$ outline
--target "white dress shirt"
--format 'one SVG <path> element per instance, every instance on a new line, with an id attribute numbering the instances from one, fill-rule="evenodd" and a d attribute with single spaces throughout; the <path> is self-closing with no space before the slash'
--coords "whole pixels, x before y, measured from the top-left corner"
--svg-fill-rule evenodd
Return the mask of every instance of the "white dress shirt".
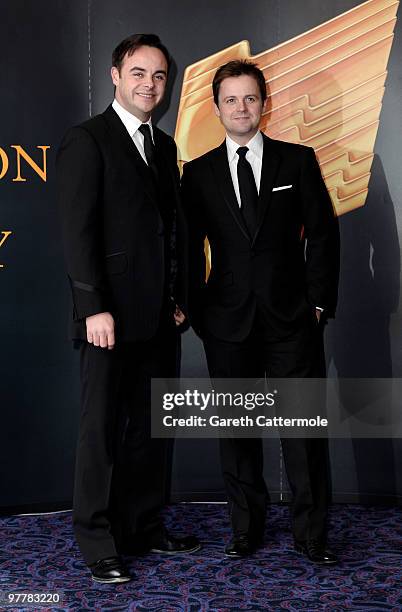
<path id="1" fill-rule="evenodd" d="M 263 153 L 263 138 L 261 133 L 259 130 L 248 143 L 243 146 L 247 146 L 249 150 L 247 151 L 246 158 L 251 165 L 258 193 L 260 189 L 261 173 Z M 239 157 L 237 153 L 237 150 L 241 145 L 235 142 L 226 134 L 226 143 L 229 166 L 233 185 L 239 207 L 241 206 L 241 202 L 239 188 L 237 172 L 237 165 Z"/>
<path id="2" fill-rule="evenodd" d="M 120 103 L 115 99 L 111 105 L 123 123 L 133 141 L 146 164 L 147 162 L 144 147 L 144 135 L 139 131 L 139 127 L 143 124 L 139 119 L 122 107 Z M 150 125 L 151 136 L 154 143 L 153 128 L 150 118 L 146 124 Z"/>

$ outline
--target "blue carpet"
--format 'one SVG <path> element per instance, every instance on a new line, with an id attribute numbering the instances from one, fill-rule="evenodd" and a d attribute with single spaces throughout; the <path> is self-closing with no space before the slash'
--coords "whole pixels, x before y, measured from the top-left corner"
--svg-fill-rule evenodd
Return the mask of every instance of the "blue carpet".
<path id="1" fill-rule="evenodd" d="M 229 525 L 225 505 L 192 504 L 171 506 L 166 513 L 166 523 L 177 532 L 192 532 L 204 542 L 202 550 L 194 554 L 168 557 L 152 554 L 127 560 L 136 577 L 132 582 L 117 586 L 93 584 L 72 536 L 70 513 L 25 517 L 0 518 L 0 591 L 58 592 L 62 594 L 62 603 L 45 606 L 17 606 L 11 609 L 48 611 L 55 612 L 61 610 L 193 612 L 262 611 L 320 611 L 343 612 L 350 610 L 362 612 L 389 611 L 398 612 L 402 611 L 402 528 L 401 511 L 397 508 L 364 508 L 360 506 L 333 506 L 331 514 L 330 536 L 331 548 L 340 555 L 341 563 L 332 569 L 313 566 L 292 550 L 292 539 L 289 527 L 289 509 L 285 506 L 270 506 L 264 548 L 247 560 L 229 560 L 222 555 L 223 542 L 229 537 Z"/>

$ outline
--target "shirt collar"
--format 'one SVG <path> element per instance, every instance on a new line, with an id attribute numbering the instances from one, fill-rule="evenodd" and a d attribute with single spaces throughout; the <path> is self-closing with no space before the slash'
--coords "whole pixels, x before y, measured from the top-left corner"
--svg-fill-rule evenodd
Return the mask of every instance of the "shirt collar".
<path id="1" fill-rule="evenodd" d="M 247 146 L 250 151 L 255 155 L 261 159 L 263 155 L 263 139 L 262 134 L 259 130 L 247 144 L 242 146 Z M 237 159 L 237 150 L 240 145 L 234 141 L 226 134 L 226 144 L 228 156 L 229 164 L 233 161 L 236 156 Z"/>
<path id="2" fill-rule="evenodd" d="M 131 137 L 137 132 L 142 123 L 139 119 L 128 111 L 115 99 L 113 100 L 112 106 L 115 111 L 118 115 Z M 154 138 L 153 131 L 152 122 L 151 124 L 151 118 L 146 122 L 150 127 L 152 139 Z"/>

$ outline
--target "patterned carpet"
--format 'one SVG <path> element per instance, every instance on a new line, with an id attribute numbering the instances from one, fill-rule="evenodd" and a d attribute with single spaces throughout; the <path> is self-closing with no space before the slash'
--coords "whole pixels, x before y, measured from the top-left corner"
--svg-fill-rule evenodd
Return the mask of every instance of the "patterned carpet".
<path id="1" fill-rule="evenodd" d="M 289 523 L 289 512 L 286 506 L 270 506 L 264 549 L 248 560 L 229 560 L 222 555 L 222 544 L 230 535 L 225 505 L 185 504 L 170 507 L 166 517 L 169 527 L 180 526 L 180 530 L 198 535 L 203 542 L 203 549 L 195 554 L 170 557 L 151 555 L 129 559 L 129 566 L 137 576 L 132 582 L 117 586 L 93 584 L 72 536 L 70 513 L 0 519 L 0 591 L 58 592 L 63 596 L 61 604 L 14 605 L 13 610 L 57 611 L 61 610 L 193 612 L 262 611 L 320 611 L 343 612 L 350 610 L 362 612 L 387 611 L 398 612 L 402 611 L 402 521 L 400 508 L 367 508 L 341 505 L 332 507 L 330 536 L 332 548 L 341 558 L 340 565 L 331 569 L 316 567 L 293 551 Z M 11 609 L 1 604 L 0 610 Z"/>

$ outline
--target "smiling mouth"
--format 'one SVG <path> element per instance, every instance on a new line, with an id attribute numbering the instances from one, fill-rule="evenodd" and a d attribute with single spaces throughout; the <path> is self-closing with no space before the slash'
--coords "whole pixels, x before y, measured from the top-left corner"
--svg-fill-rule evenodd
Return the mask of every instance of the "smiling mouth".
<path id="1" fill-rule="evenodd" d="M 148 99 L 152 99 L 154 96 L 154 94 L 149 94 L 137 92 L 137 96 L 138 95 L 141 97 Z"/>

